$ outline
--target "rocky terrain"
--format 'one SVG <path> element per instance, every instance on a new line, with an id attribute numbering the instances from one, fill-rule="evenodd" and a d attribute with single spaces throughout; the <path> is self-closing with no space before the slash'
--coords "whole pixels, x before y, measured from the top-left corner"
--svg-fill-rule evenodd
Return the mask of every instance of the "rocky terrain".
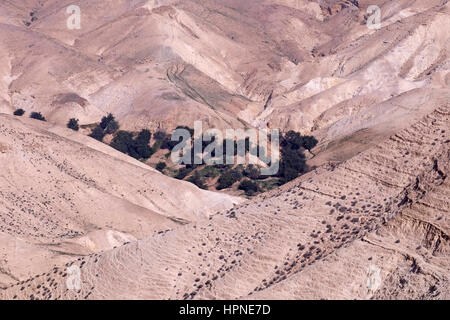
<path id="1" fill-rule="evenodd" d="M 449 34 L 441 31 L 450 28 L 448 2 L 444 0 L 420 1 L 375 1 L 382 13 L 382 25 L 380 31 L 366 27 L 368 0 L 358 1 L 254 0 L 250 3 L 232 0 L 164 0 L 115 1 L 113 6 L 107 1 L 94 0 L 81 6 L 81 30 L 67 29 L 67 8 L 71 2 L 61 0 L 31 1 L 17 3 L 3 1 L 0 8 L 2 14 L 0 51 L 4 57 L 0 69 L 1 107 L 4 112 L 11 112 L 16 108 L 41 112 L 53 122 L 64 124 L 74 115 L 84 123 L 93 123 L 107 112 L 112 112 L 129 128 L 173 128 L 178 125 L 193 126 L 193 120 L 202 120 L 206 125 L 218 127 L 267 126 L 304 131 L 324 130 L 328 139 L 353 133 L 360 129 L 386 120 L 381 113 L 371 117 L 361 118 L 367 111 L 400 106 L 414 90 L 447 88 L 450 82 L 448 60 Z M 419 107 L 417 103 L 408 103 L 409 107 Z"/>
<path id="2" fill-rule="evenodd" d="M 97 252 L 163 231 L 184 223 L 204 218 L 218 210 L 230 207 L 242 200 L 221 194 L 200 190 L 191 184 L 166 177 L 150 167 L 94 140 L 68 129 L 30 119 L 0 115 L 0 161 L 2 168 L 0 191 L 0 283 L 4 285 L 13 282 L 38 270 L 50 268 L 54 262 L 71 260 L 74 256 Z"/>
<path id="3" fill-rule="evenodd" d="M 450 4 L 447 0 L 382 0 L 378 1 L 304 0 L 123 0 L 82 2 L 81 6 L 81 30 L 68 30 L 66 9 L 73 1 L 59 0 L 0 1 L 0 164 L 0 299 L 449 299 L 450 255 L 450 89 Z M 110 111 L 115 114 L 125 129 L 170 129 L 202 120 L 205 126 L 224 128 L 267 127 L 311 133 L 320 141 L 308 163 L 316 169 L 290 183 L 249 200 L 198 189 L 193 185 L 166 177 L 150 167 L 88 137 L 64 128 L 69 118 L 76 117 L 84 124 L 93 124 Z M 367 8 L 375 3 L 383 13 L 380 29 L 367 28 Z M 17 108 L 42 112 L 49 122 L 11 116 Z M 80 288 L 72 289 L 73 269 L 80 270 Z"/>
<path id="4" fill-rule="evenodd" d="M 136 241 L 100 254 L 92 254 L 4 288 L 1 294 L 2 298 L 15 299 L 227 299 L 243 298 L 294 299 L 300 298 L 327 299 L 406 298 L 429 299 L 449 297 L 449 196 L 450 190 L 448 181 L 450 154 L 450 105 L 441 106 L 409 128 L 398 133 L 377 146 L 343 163 L 321 168 L 280 189 L 212 216 L 208 219 L 182 226 L 140 241 Z M 79 291 L 66 289 L 67 268 L 75 265 L 81 269 L 82 285 Z M 368 269 L 372 266 L 379 268 L 381 281 L 378 291 L 367 288 Z"/>

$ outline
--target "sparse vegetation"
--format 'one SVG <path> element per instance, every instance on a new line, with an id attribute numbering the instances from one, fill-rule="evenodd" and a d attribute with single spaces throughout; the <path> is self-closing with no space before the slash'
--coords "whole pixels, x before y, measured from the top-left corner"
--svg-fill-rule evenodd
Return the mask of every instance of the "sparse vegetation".
<path id="1" fill-rule="evenodd" d="M 119 123 L 116 121 L 114 116 L 110 113 L 107 116 L 103 117 L 101 121 L 100 126 L 104 131 L 107 134 L 114 134 L 119 128 Z"/>
<path id="2" fill-rule="evenodd" d="M 100 124 L 94 127 L 89 135 L 91 137 L 101 142 L 103 142 L 104 137 L 109 134 L 113 134 L 116 133 L 120 126 L 118 122 L 116 121 L 114 116 L 111 113 L 106 116 L 102 118 Z"/>
<path id="3" fill-rule="evenodd" d="M 75 131 L 78 131 L 79 129 L 79 120 L 74 118 L 71 118 L 67 124 L 67 128 L 71 129 Z"/>
<path id="4" fill-rule="evenodd" d="M 45 117 L 39 112 L 33 112 L 30 114 L 30 118 L 42 121 L 46 121 Z"/>
<path id="5" fill-rule="evenodd" d="M 232 169 L 232 170 L 227 171 L 221 175 L 218 181 L 217 191 L 218 190 L 222 190 L 228 188 L 229 188 L 235 183 L 242 179 L 242 173 L 236 169 Z"/>
<path id="6" fill-rule="evenodd" d="M 104 130 L 99 126 L 98 126 L 94 128 L 89 136 L 101 142 L 102 142 L 105 135 Z"/>
<path id="7" fill-rule="evenodd" d="M 202 189 L 207 189 L 204 178 L 200 175 L 198 171 L 197 171 L 187 180 L 190 182 L 194 184 L 198 187 Z"/>
<path id="8" fill-rule="evenodd" d="M 24 110 L 20 108 L 16 110 L 15 110 L 13 114 L 16 116 L 23 116 L 25 114 L 25 110 Z"/>
<path id="9" fill-rule="evenodd" d="M 153 152 L 149 145 L 151 137 L 150 131 L 143 129 L 134 140 L 134 133 L 122 130 L 118 131 L 111 142 L 110 146 L 123 153 L 127 154 L 136 159 L 146 159 L 150 158 Z"/>
<path id="10" fill-rule="evenodd" d="M 241 190 L 245 191 L 245 192 L 247 196 L 251 196 L 258 192 L 259 188 L 258 189 L 258 185 L 256 182 L 246 179 L 239 184 L 238 189 Z"/>
<path id="11" fill-rule="evenodd" d="M 160 162 L 156 165 L 156 169 L 161 172 L 163 172 L 163 171 L 167 166 L 168 165 L 164 162 Z"/>
<path id="12" fill-rule="evenodd" d="M 319 143 L 313 136 L 302 136 L 299 132 L 290 131 L 281 137 L 281 153 L 280 168 L 276 177 L 261 176 L 261 168 L 253 164 L 245 166 L 241 165 L 235 168 L 231 165 L 221 164 L 213 165 L 195 164 L 198 156 L 191 152 L 191 163 L 186 164 L 182 163 L 176 168 L 169 166 L 170 152 L 180 141 L 171 141 L 171 136 L 161 129 L 153 133 L 154 143 L 150 148 L 150 143 L 153 134 L 148 130 L 142 130 L 138 133 L 119 130 L 119 124 L 111 113 L 106 116 L 102 118 L 101 123 L 92 130 L 90 136 L 100 141 L 108 134 L 114 134 L 110 146 L 121 152 L 129 155 L 139 160 L 145 160 L 151 158 L 153 154 L 161 150 L 169 150 L 156 165 L 157 170 L 180 180 L 186 180 L 202 188 L 207 189 L 207 185 L 214 185 L 217 190 L 224 190 L 232 187 L 244 177 L 247 178 L 239 184 L 238 189 L 244 191 L 247 197 L 270 190 L 295 179 L 300 175 L 306 173 L 309 169 L 306 164 L 305 149 L 310 151 Z M 248 137 L 245 141 L 245 153 L 258 151 L 258 146 L 251 144 Z M 187 127 L 180 126 L 176 129 L 186 129 L 193 137 L 194 131 Z M 215 140 L 211 141 L 202 143 L 202 151 Z M 234 155 L 237 155 L 237 149 L 239 142 L 234 141 Z M 227 140 L 222 141 L 224 150 L 226 150 Z M 193 149 L 193 141 L 191 140 L 190 148 Z"/>

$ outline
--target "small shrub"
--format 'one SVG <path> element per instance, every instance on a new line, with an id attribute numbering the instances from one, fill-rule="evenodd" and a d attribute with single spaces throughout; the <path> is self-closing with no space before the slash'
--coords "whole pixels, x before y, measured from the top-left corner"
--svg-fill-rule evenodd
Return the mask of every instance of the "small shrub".
<path id="1" fill-rule="evenodd" d="M 193 170 L 194 169 L 190 168 L 182 167 L 175 176 L 176 179 L 182 180 L 192 172 Z"/>
<path id="2" fill-rule="evenodd" d="M 231 186 L 242 178 L 242 174 L 240 171 L 233 169 L 222 174 L 219 179 L 217 188 L 218 190 L 222 190 L 228 188 L 232 187 Z"/>
<path id="3" fill-rule="evenodd" d="M 164 162 L 160 162 L 156 165 L 156 169 L 161 172 L 167 167 L 166 163 Z"/>
<path id="4" fill-rule="evenodd" d="M 25 112 L 23 109 L 19 108 L 20 109 L 15 110 L 13 114 L 16 116 L 22 116 L 26 113 Z"/>
<path id="5" fill-rule="evenodd" d="M 104 130 L 105 134 L 112 134 L 116 132 L 119 128 L 119 123 L 116 121 L 114 116 L 110 113 L 108 115 L 102 118 L 100 125 L 100 127 Z"/>
<path id="6" fill-rule="evenodd" d="M 103 128 L 100 126 L 98 126 L 94 128 L 89 136 L 101 142 L 102 142 L 105 135 Z"/>
<path id="7" fill-rule="evenodd" d="M 71 118 L 67 124 L 67 128 L 71 129 L 75 131 L 78 131 L 79 129 L 79 120 L 74 118 Z"/>
<path id="8" fill-rule="evenodd" d="M 42 121 L 46 121 L 45 117 L 39 112 L 32 112 L 30 116 L 30 118 Z"/>
<path id="9" fill-rule="evenodd" d="M 151 133 L 149 130 L 143 129 L 138 135 L 134 142 L 134 146 L 139 157 L 143 159 L 147 159 L 151 157 L 152 156 L 154 152 L 152 148 L 149 145 L 151 138 Z"/>
<path id="10" fill-rule="evenodd" d="M 194 184 L 198 187 L 202 189 L 207 189 L 207 187 L 204 180 L 198 172 L 195 172 L 192 177 L 189 178 L 188 181 Z"/>
<path id="11" fill-rule="evenodd" d="M 245 180 L 241 182 L 238 188 L 241 190 L 245 191 L 246 195 L 251 196 L 258 192 L 258 184 L 250 180 Z"/>
<path id="12" fill-rule="evenodd" d="M 160 141 L 164 140 L 167 136 L 167 135 L 164 131 L 160 130 L 156 132 L 155 132 L 153 136 L 156 141 Z"/>
<path id="13" fill-rule="evenodd" d="M 253 180 L 261 179 L 260 178 L 260 169 L 254 165 L 253 164 L 249 164 L 251 165 L 247 166 L 243 173 L 244 173 L 245 176 Z"/>

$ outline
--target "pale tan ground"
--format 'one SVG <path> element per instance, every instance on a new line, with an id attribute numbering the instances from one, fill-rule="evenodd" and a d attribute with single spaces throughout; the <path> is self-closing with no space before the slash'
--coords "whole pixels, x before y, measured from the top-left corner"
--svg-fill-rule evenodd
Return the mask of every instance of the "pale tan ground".
<path id="1" fill-rule="evenodd" d="M 76 116 L 84 123 L 96 122 L 107 112 L 114 112 L 125 128 L 172 128 L 181 124 L 193 127 L 194 120 L 202 120 L 205 126 L 227 127 L 257 126 L 299 130 L 306 132 L 322 129 L 327 132 L 327 140 L 356 132 L 359 128 L 372 126 L 374 121 L 388 121 L 382 115 L 364 116 L 368 112 L 382 108 L 397 108 L 413 89 L 448 90 L 450 83 L 450 69 L 448 53 L 450 49 L 449 33 L 444 31 L 450 29 L 449 4 L 447 0 L 415 1 L 402 0 L 358 1 L 359 8 L 352 1 L 260 0 L 245 1 L 225 0 L 163 0 L 117 1 L 93 0 L 81 5 L 82 21 L 81 30 L 68 30 L 66 8 L 73 2 L 62 0 L 30 1 L 13 4 L 9 0 L 0 4 L 1 41 L 0 84 L 1 109 L 9 113 L 20 106 L 28 111 L 39 110 L 54 122 L 65 124 L 70 117 Z M 366 8 L 374 2 L 382 9 L 382 30 L 369 30 L 365 24 Z M 419 108 L 424 105 L 417 100 L 408 102 L 409 108 Z M 24 21 L 30 21 L 30 11 L 38 19 L 25 28 Z M 406 116 L 410 110 L 402 110 Z"/>
<path id="2" fill-rule="evenodd" d="M 296 0 L 207 0 L 159 1 L 93 0 L 82 4 L 82 30 L 67 30 L 65 8 L 73 2 L 62 0 L 5 2 L 0 2 L 0 112 L 10 114 L 17 108 L 41 112 L 49 119 L 47 123 L 0 114 L 0 288 L 0 299 L 239 299 L 369 299 L 449 299 L 450 258 L 449 254 L 450 72 L 450 3 L 445 0 L 417 1 L 401 0 L 357 1 L 325 0 L 316 1 Z M 124 128 L 171 129 L 178 125 L 193 126 L 193 120 L 203 120 L 205 126 L 230 127 L 252 126 L 299 130 L 317 136 L 320 142 L 309 162 L 318 169 L 281 188 L 241 204 L 241 199 L 199 190 L 191 185 L 164 177 L 149 167 L 87 137 L 61 127 L 73 116 L 87 124 L 95 122 L 108 112 L 114 112 Z M 366 9 L 373 1 L 382 8 L 383 22 L 382 30 L 369 30 L 364 23 Z M 82 285 L 80 292 L 67 289 L 68 266 L 80 266 Z M 380 270 L 380 287 L 368 289 L 369 270 Z M 38 19 L 25 27 L 33 9 Z"/>
<path id="3" fill-rule="evenodd" d="M 450 106 L 446 104 L 382 143 L 338 165 L 320 168 L 281 188 L 213 216 L 208 220 L 193 223 L 102 253 L 82 258 L 6 288 L 1 293 L 1 298 L 28 299 L 219 299 L 253 298 L 272 299 L 324 298 L 329 299 L 406 298 L 428 299 L 449 297 L 449 230 L 450 190 L 448 182 L 450 155 Z M 81 267 L 82 286 L 80 291 L 67 290 L 67 267 L 74 265 Z M 369 267 L 380 268 L 380 287 L 370 291 L 367 286 Z"/>
<path id="4" fill-rule="evenodd" d="M 29 276 L 39 270 L 47 269 L 57 262 L 71 260 L 75 255 L 97 252 L 162 231 L 173 228 L 183 223 L 206 218 L 218 210 L 230 207 L 243 200 L 225 195 L 201 190 L 189 183 L 168 178 L 150 167 L 90 138 L 61 127 L 31 119 L 0 115 L 0 162 L 2 169 L 0 179 L 0 283 L 4 285 Z"/>

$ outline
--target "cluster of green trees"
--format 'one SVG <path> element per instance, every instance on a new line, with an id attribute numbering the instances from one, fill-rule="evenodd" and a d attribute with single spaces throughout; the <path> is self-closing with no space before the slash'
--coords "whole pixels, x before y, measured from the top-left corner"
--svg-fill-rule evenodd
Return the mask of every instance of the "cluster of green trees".
<path id="1" fill-rule="evenodd" d="M 281 151 L 281 156 L 280 167 L 278 175 L 280 178 L 282 183 L 286 183 L 295 179 L 308 171 L 308 167 L 306 163 L 306 158 L 304 154 L 304 149 L 309 151 L 317 145 L 318 140 L 311 136 L 303 136 L 299 133 L 294 131 L 290 131 L 283 135 L 280 143 Z"/>
<path id="2" fill-rule="evenodd" d="M 152 136 L 151 132 L 145 129 L 140 131 L 139 133 L 129 132 L 124 130 L 120 130 L 120 124 L 110 112 L 108 115 L 103 117 L 98 125 L 93 128 L 89 136 L 101 142 L 103 142 L 104 137 L 109 134 L 113 135 L 113 137 L 110 146 L 123 153 L 127 154 L 136 159 L 149 159 L 154 153 L 149 144 Z M 67 127 L 77 132 L 80 129 L 79 120 L 75 118 L 71 118 L 67 124 Z"/>
<path id="3" fill-rule="evenodd" d="M 110 145 L 117 150 L 137 159 L 149 159 L 158 149 L 172 150 L 181 141 L 171 141 L 171 135 L 161 130 L 156 132 L 152 135 L 156 143 L 150 148 L 152 133 L 145 129 L 137 133 L 119 130 L 120 125 L 111 113 L 101 119 L 100 123 L 91 131 L 90 136 L 99 141 L 103 141 L 104 137 L 109 134 L 114 135 Z M 260 185 L 255 181 L 268 179 L 259 174 L 261 169 L 251 164 L 245 167 L 234 168 L 229 165 L 220 165 L 206 166 L 201 169 L 195 170 L 204 165 L 193 164 L 195 156 L 192 151 L 192 164 L 186 164 L 176 172 L 175 178 L 182 180 L 186 179 L 201 188 L 207 189 L 206 180 L 219 176 L 216 188 L 220 190 L 229 188 L 241 180 L 238 188 L 250 196 L 260 191 Z M 305 151 L 310 151 L 319 143 L 314 136 L 302 136 L 299 132 L 289 131 L 281 137 L 280 143 L 281 151 L 280 169 L 276 177 L 282 185 L 295 179 L 309 170 L 306 161 Z M 67 127 L 77 132 L 80 127 L 78 119 L 72 118 L 67 122 Z M 248 137 L 245 141 L 245 152 L 258 150 L 259 145 L 251 145 Z M 238 141 L 229 142 L 225 140 L 221 142 L 225 152 L 227 144 L 234 144 L 234 156 L 238 154 Z M 45 117 L 39 112 L 32 112 L 29 118 L 46 121 Z M 167 167 L 167 163 L 159 162 L 155 168 L 163 173 Z M 22 117 L 26 110 L 18 109 L 14 111 L 14 115 Z M 214 139 L 202 142 L 202 153 Z M 194 130 L 184 126 L 180 126 L 176 129 L 187 129 L 193 137 Z M 241 181 L 245 177 L 246 179 Z"/>
<path id="4" fill-rule="evenodd" d="M 107 133 L 114 135 L 110 146 L 123 153 L 127 154 L 136 159 L 149 159 L 158 149 L 172 150 L 181 141 L 171 141 L 171 135 L 161 130 L 156 132 L 152 135 L 156 143 L 150 148 L 152 133 L 145 129 L 137 133 L 119 130 L 120 125 L 111 113 L 102 118 L 100 123 L 91 131 L 90 136 L 102 142 Z M 186 179 L 201 188 L 207 189 L 206 180 L 219 177 L 216 187 L 217 191 L 229 188 L 241 180 L 238 188 L 250 196 L 262 190 L 257 180 L 263 181 L 270 177 L 260 176 L 260 168 L 251 164 L 245 167 L 241 166 L 234 168 L 230 165 L 221 165 L 205 166 L 199 170 L 202 165 L 194 164 L 194 156 L 192 151 L 192 164 L 186 164 L 175 173 L 174 177 L 181 180 Z M 280 143 L 281 151 L 280 169 L 276 177 L 281 185 L 295 179 L 309 170 L 306 161 L 305 151 L 311 151 L 318 143 L 317 139 L 312 136 L 302 136 L 299 132 L 289 131 L 281 137 Z M 78 119 L 72 118 L 67 122 L 67 127 L 77 132 L 80 127 Z M 250 150 L 257 151 L 259 146 L 251 144 L 248 137 L 245 141 L 245 151 L 247 154 Z M 228 144 L 234 144 L 234 156 L 238 154 L 238 141 L 229 142 L 225 140 L 221 142 L 225 151 Z M 45 117 L 39 112 L 32 112 L 29 118 L 46 121 Z M 155 168 L 163 173 L 167 166 L 166 162 L 159 162 Z M 14 110 L 14 115 L 22 116 L 26 113 L 23 109 Z M 214 139 L 202 143 L 202 153 Z M 187 129 L 193 137 L 194 130 L 184 126 L 180 126 L 176 129 Z"/>
<path id="5" fill-rule="evenodd" d="M 318 141 L 312 136 L 303 136 L 299 133 L 294 131 L 289 131 L 281 137 L 280 143 L 281 151 L 280 168 L 278 174 L 274 177 L 261 176 L 260 172 L 260 168 L 252 164 L 245 167 L 241 166 L 235 168 L 230 165 L 202 165 L 186 164 L 176 173 L 175 178 L 183 180 L 190 176 L 187 180 L 204 189 L 208 178 L 213 178 L 207 174 L 214 173 L 214 177 L 219 176 L 216 187 L 217 191 L 232 187 L 237 182 L 241 181 L 238 188 L 244 191 L 249 196 L 253 195 L 261 191 L 260 182 L 267 180 L 278 180 L 273 183 L 262 183 L 275 186 L 284 184 L 295 179 L 309 170 L 304 152 L 307 150 L 312 153 L 311 150 L 317 145 Z M 160 133 L 162 142 L 161 147 L 171 150 L 178 142 L 167 141 L 171 138 L 164 133 Z M 251 144 L 248 138 L 245 141 L 245 152 L 247 153 L 251 150 L 256 151 L 259 146 Z M 234 141 L 234 155 L 237 155 L 238 149 L 238 141 Z M 226 150 L 227 140 L 222 141 L 224 151 Z M 202 152 L 211 142 L 204 142 Z M 192 129 L 186 128 L 193 133 Z M 197 168 L 204 166 L 201 170 Z M 245 176 L 246 180 L 242 180 Z"/>

